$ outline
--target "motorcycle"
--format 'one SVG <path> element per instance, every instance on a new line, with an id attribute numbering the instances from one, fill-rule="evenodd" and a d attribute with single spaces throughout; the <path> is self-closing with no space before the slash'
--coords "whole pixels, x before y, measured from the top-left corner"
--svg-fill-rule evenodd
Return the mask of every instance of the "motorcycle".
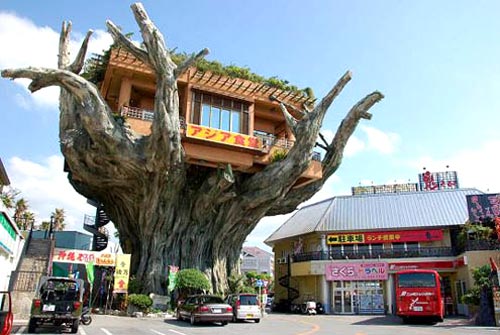
<path id="1" fill-rule="evenodd" d="M 82 313 L 80 318 L 80 322 L 84 325 L 90 325 L 92 321 L 92 318 L 90 314 L 90 310 L 89 307 L 83 307 Z"/>
<path id="2" fill-rule="evenodd" d="M 325 314 L 325 311 L 323 305 L 322 306 L 321 302 L 317 302 L 316 305 L 316 310 L 317 314 Z"/>
<path id="3" fill-rule="evenodd" d="M 303 303 L 301 307 L 301 310 L 302 314 L 312 315 L 316 315 L 317 314 L 316 307 L 316 302 L 314 301 L 308 301 L 304 303 Z"/>

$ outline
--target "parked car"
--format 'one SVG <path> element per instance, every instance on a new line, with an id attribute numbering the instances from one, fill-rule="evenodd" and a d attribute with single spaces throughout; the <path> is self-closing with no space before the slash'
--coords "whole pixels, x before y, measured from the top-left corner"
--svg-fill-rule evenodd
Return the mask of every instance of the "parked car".
<path id="1" fill-rule="evenodd" d="M 0 291 L 0 335 L 9 335 L 11 332 L 13 323 L 12 302 L 10 292 L 6 291 Z"/>
<path id="2" fill-rule="evenodd" d="M 189 320 L 192 325 L 194 325 L 199 322 L 220 322 L 223 326 L 228 324 L 228 322 L 233 318 L 232 307 L 226 303 L 225 303 L 223 299 L 217 296 L 209 295 L 195 295 L 193 296 L 189 296 L 185 301 L 180 303 L 177 308 L 176 314 L 177 320 Z"/>
<path id="3" fill-rule="evenodd" d="M 38 284 L 32 304 L 28 328 L 28 333 L 34 333 L 37 327 L 48 324 L 58 326 L 70 327 L 72 333 L 77 333 L 82 312 L 83 304 L 84 282 L 80 279 L 74 279 L 63 277 L 42 276 Z"/>
<path id="4" fill-rule="evenodd" d="M 261 308 L 258 296 L 257 294 L 239 293 L 241 294 L 233 294 L 228 296 L 226 300 L 231 306 L 233 309 L 233 321 L 237 322 L 241 320 L 253 320 L 257 323 L 259 323 L 262 316 Z"/>

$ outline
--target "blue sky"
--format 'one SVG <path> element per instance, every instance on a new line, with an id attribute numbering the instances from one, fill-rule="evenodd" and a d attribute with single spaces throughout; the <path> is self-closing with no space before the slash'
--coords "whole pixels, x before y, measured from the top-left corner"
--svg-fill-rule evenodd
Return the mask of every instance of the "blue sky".
<path id="1" fill-rule="evenodd" d="M 317 97 L 322 97 L 346 70 L 353 71 L 353 79 L 327 113 L 322 132 L 331 137 L 349 108 L 368 93 L 379 89 L 386 98 L 372 109 L 372 121 L 363 121 L 349 142 L 342 166 L 312 201 L 350 192 L 350 186 L 415 181 L 424 167 L 432 171 L 457 170 L 461 187 L 475 187 L 488 192 L 500 192 L 500 180 L 497 176 L 499 159 L 500 89 L 500 1 L 307 1 L 285 0 L 273 1 L 143 1 L 146 10 L 165 36 L 168 47 L 188 52 L 196 52 L 207 46 L 212 51 L 207 58 L 250 68 L 261 75 L 281 77 L 300 87 L 312 86 Z M 47 219 L 56 207 L 65 209 L 70 228 L 81 229 L 84 213 L 93 214 L 93 209 L 71 189 L 64 174 L 58 140 L 57 89 L 46 89 L 32 95 L 27 92 L 25 82 L 0 79 L 0 120 L 1 127 L 0 156 L 5 164 L 13 186 L 28 200 L 39 221 Z M 20 1 L 0 0 L 0 69 L 27 66 L 56 67 L 58 35 L 62 20 L 68 19 L 73 22 L 73 42 L 75 49 L 88 29 L 96 31 L 91 43 L 91 52 L 100 52 L 112 41 L 105 33 L 105 22 L 108 18 L 138 39 L 140 35 L 127 1 Z M 264 218 L 247 240 L 247 245 L 260 245 L 287 217 Z"/>

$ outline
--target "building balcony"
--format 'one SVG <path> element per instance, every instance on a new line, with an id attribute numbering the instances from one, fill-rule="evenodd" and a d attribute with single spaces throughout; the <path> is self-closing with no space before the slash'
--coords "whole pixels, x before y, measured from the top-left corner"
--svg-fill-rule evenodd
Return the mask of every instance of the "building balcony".
<path id="1" fill-rule="evenodd" d="M 322 260 L 366 259 L 406 258 L 427 257 L 437 257 L 456 256 L 457 254 L 456 250 L 451 247 L 424 247 L 412 250 L 391 250 L 393 249 L 382 250 L 375 252 L 342 252 L 338 251 L 320 252 L 310 252 L 297 254 L 292 256 L 293 262 L 302 262 Z"/>
<path id="2" fill-rule="evenodd" d="M 272 135 L 265 135 L 255 132 L 254 136 L 229 132 L 194 124 L 187 123 L 184 118 L 180 117 L 181 134 L 183 139 L 183 144 L 187 157 L 187 161 L 192 164 L 215 167 L 222 163 L 230 163 L 234 170 L 254 173 L 273 162 L 278 151 L 286 152 L 294 145 L 294 141 L 276 137 Z M 120 115 L 127 118 L 127 122 L 133 130 L 141 134 L 148 135 L 151 131 L 151 123 L 154 117 L 154 112 L 150 110 L 127 106 L 123 106 L 120 111 Z M 303 186 L 322 177 L 321 155 L 314 151 L 310 166 L 301 176 L 294 187 Z"/>

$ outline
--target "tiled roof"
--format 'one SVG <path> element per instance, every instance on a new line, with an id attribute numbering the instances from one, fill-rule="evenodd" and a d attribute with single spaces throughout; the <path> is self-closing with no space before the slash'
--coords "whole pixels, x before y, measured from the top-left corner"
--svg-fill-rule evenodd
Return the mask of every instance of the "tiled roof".
<path id="1" fill-rule="evenodd" d="M 250 247 L 244 246 L 242 249 L 242 251 L 246 253 L 255 257 L 262 256 L 267 256 L 271 257 L 274 255 L 264 250 L 257 247 Z"/>
<path id="2" fill-rule="evenodd" d="M 468 218 L 466 195 L 484 193 L 476 189 L 456 189 L 450 190 L 392 193 L 351 196 L 339 196 L 302 208 L 298 211 L 269 237 L 264 241 L 268 244 L 272 244 L 276 241 L 282 239 L 314 232 L 349 231 L 366 231 L 404 228 L 443 227 L 464 224 Z"/>

